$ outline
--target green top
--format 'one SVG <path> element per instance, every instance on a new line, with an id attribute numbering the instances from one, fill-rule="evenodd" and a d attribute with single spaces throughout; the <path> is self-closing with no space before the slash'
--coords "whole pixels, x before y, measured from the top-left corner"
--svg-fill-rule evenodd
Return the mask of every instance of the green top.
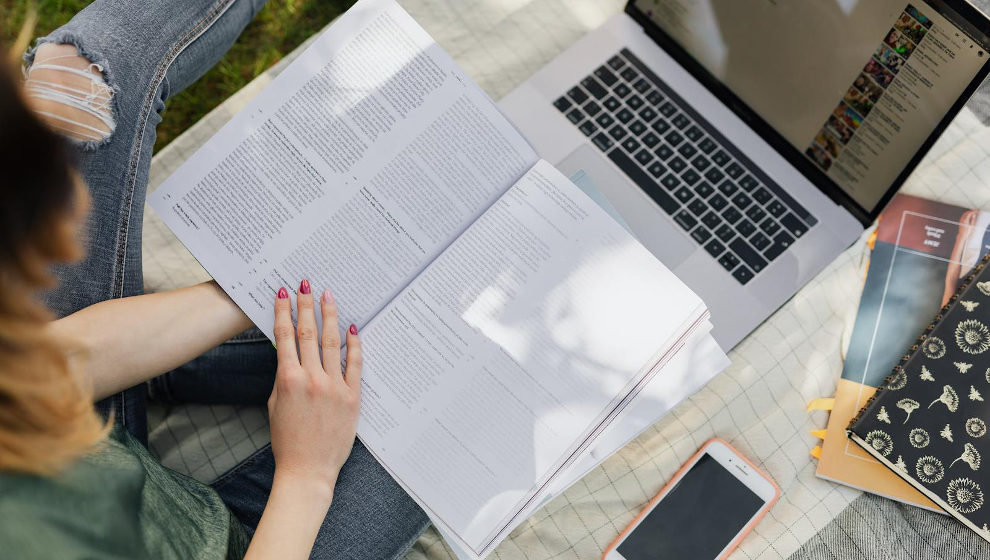
<path id="1" fill-rule="evenodd" d="M 100 558 L 105 559 L 207 559 L 242 558 L 249 540 L 240 524 L 215 492 L 206 485 L 168 469 L 153 458 L 144 446 L 123 429 L 115 427 L 103 450 L 80 460 L 65 472 L 54 478 L 0 472 L 0 557 L 26 560 L 59 558 L 64 559 Z"/>

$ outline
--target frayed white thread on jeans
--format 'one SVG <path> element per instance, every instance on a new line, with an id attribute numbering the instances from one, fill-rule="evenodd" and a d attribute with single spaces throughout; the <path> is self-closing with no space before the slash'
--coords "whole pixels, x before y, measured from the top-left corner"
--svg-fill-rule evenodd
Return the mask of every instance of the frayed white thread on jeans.
<path id="1" fill-rule="evenodd" d="M 103 69 L 99 64 L 90 63 L 87 70 L 49 63 L 55 60 L 69 58 L 77 59 L 79 55 L 65 55 L 48 58 L 44 62 L 32 65 L 27 71 L 27 78 L 25 85 L 27 95 L 32 98 L 51 101 L 76 109 L 98 120 L 104 125 L 105 129 L 88 125 L 70 117 L 38 109 L 37 113 L 58 122 L 49 122 L 52 126 L 62 129 L 72 135 L 83 136 L 82 140 L 102 140 L 112 135 L 116 124 L 111 111 L 112 90 L 103 80 L 102 75 L 93 73 L 93 69 L 102 74 Z M 42 69 L 63 72 L 87 79 L 89 88 L 80 89 L 59 83 L 32 78 L 32 72 Z M 57 124 L 59 122 L 74 126 L 75 128 Z"/>

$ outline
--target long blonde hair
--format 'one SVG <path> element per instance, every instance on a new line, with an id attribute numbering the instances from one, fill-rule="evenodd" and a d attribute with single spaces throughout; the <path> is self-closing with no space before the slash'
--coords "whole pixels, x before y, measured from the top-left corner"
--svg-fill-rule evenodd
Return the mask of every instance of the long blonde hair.
<path id="1" fill-rule="evenodd" d="M 55 473 L 92 450 L 105 438 L 110 426 L 94 410 L 91 391 L 80 383 L 66 356 L 72 341 L 53 340 L 47 328 L 52 316 L 37 299 L 40 292 L 55 285 L 48 270 L 53 263 L 78 261 L 82 253 L 75 219 L 88 203 L 87 195 L 73 170 L 71 149 L 63 139 L 45 127 L 25 106 L 20 88 L 5 57 L 0 57 L 0 169 L 4 169 L 0 184 L 0 366 L 0 470 L 46 475 Z"/>

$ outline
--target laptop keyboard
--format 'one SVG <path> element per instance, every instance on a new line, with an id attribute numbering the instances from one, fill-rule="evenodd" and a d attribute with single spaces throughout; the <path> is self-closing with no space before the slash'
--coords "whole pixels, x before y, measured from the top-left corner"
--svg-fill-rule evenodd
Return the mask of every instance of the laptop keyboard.
<path id="1" fill-rule="evenodd" d="M 555 101 L 554 106 L 660 206 L 682 228 L 740 283 L 745 285 L 817 223 L 816 219 L 750 161 L 627 49 L 621 51 Z"/>

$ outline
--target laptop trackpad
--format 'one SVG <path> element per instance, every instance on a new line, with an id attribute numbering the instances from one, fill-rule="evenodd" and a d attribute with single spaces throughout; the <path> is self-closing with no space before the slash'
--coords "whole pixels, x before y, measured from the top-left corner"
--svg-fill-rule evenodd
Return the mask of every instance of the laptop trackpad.
<path id="1" fill-rule="evenodd" d="M 595 147 L 586 144 L 577 148 L 555 166 L 569 178 L 579 171 L 584 171 L 590 183 L 603 195 L 619 214 L 640 242 L 645 246 L 669 268 L 673 270 L 697 249 L 698 245 L 685 234 L 650 198 L 619 170 Z"/>

